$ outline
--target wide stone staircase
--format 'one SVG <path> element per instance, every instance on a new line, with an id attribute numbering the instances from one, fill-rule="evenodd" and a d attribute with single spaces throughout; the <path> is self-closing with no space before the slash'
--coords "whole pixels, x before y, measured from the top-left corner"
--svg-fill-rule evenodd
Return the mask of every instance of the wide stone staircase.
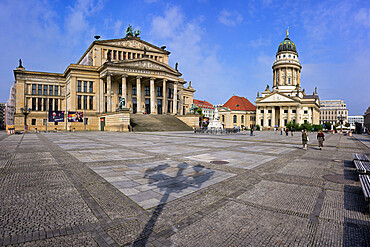
<path id="1" fill-rule="evenodd" d="M 192 128 L 174 116 L 170 115 L 159 115 L 139 114 L 130 114 L 130 123 L 133 128 L 133 132 L 139 132 L 162 131 L 189 131 L 193 130 Z"/>

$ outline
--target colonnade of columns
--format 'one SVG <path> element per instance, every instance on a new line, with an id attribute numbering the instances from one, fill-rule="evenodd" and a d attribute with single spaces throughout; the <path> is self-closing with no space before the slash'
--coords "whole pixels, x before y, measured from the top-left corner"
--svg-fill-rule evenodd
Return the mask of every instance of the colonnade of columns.
<path id="1" fill-rule="evenodd" d="M 172 101 L 172 114 L 182 114 L 182 91 L 180 88 L 179 95 L 179 105 L 178 102 L 178 81 L 171 81 L 171 83 L 168 83 L 168 79 L 160 79 L 162 88 L 162 95 L 158 97 L 162 100 L 162 114 L 166 114 L 168 109 L 168 101 Z M 121 97 L 125 97 L 126 107 L 127 107 L 129 98 L 136 97 L 136 113 L 144 113 L 144 109 L 142 107 L 145 102 L 145 95 L 143 98 L 143 93 L 142 89 L 143 85 L 142 76 L 135 76 L 136 88 L 136 94 L 129 97 L 128 92 L 128 75 L 124 74 L 125 75 L 121 75 L 121 81 L 118 83 L 121 83 L 122 92 Z M 104 108 L 105 101 L 104 97 L 106 97 L 107 103 L 106 111 L 111 112 L 115 111 L 113 106 L 112 83 L 112 75 L 107 73 L 106 78 L 106 87 L 107 91 L 104 95 L 104 80 L 102 77 L 100 80 L 100 91 L 102 92 L 100 95 L 100 112 L 105 112 L 105 106 Z M 157 78 L 151 77 L 149 79 L 149 83 L 150 91 L 149 89 L 150 105 L 150 114 L 157 114 L 157 107 L 159 107 L 157 104 L 157 99 L 156 82 Z M 168 89 L 170 89 L 169 84 L 173 84 L 173 93 L 172 98 L 168 98 Z M 133 107 L 134 102 L 131 102 L 131 106 Z M 180 109 L 178 112 L 178 108 Z M 157 85 L 158 87 L 158 80 Z"/>
<path id="2" fill-rule="evenodd" d="M 290 70 L 292 75 L 291 79 L 292 77 L 291 85 L 300 85 L 300 69 L 296 68 L 288 67 L 282 67 L 278 68 L 275 68 L 273 72 L 273 85 L 274 87 L 284 85 L 289 85 L 288 82 L 288 70 Z M 285 75 L 284 81 L 283 78 L 283 70 Z"/>
<path id="3" fill-rule="evenodd" d="M 258 106 L 256 109 L 256 124 L 257 124 L 263 127 L 274 127 L 275 125 L 279 125 L 279 127 L 284 126 L 285 126 L 284 120 L 286 119 L 288 124 L 291 120 L 295 119 L 296 123 L 301 123 L 300 117 L 301 111 L 302 111 L 300 106 L 290 107 L 292 106 Z M 309 119 L 311 119 L 313 109 L 311 107 L 308 114 Z M 277 110 L 279 113 L 278 118 L 280 123 L 279 124 L 276 120 L 277 116 L 276 114 Z M 292 116 L 293 112 L 294 109 L 296 114 Z M 263 115 L 262 118 L 260 117 L 260 113 L 264 114 Z M 284 113 L 284 110 L 287 110 L 287 113 Z M 268 120 L 271 120 L 271 123 L 268 122 Z M 284 117 L 284 114 L 286 114 L 286 117 Z M 269 118 L 268 114 L 270 114 Z M 263 122 L 260 121 L 263 120 Z"/>

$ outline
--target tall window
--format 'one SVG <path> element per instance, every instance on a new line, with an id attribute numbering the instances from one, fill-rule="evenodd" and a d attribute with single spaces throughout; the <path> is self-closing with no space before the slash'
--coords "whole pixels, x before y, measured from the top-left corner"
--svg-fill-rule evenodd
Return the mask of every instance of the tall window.
<path id="1" fill-rule="evenodd" d="M 104 102 L 104 106 L 105 108 L 104 107 L 106 113 L 107 111 L 107 96 L 105 96 Z"/>
<path id="2" fill-rule="evenodd" d="M 150 94 L 150 90 L 149 86 L 145 86 L 145 96 L 149 96 Z"/>
<path id="3" fill-rule="evenodd" d="M 38 95 L 42 95 L 42 85 L 38 85 Z"/>
<path id="4" fill-rule="evenodd" d="M 89 109 L 92 110 L 93 110 L 93 96 L 89 96 Z"/>
<path id="5" fill-rule="evenodd" d="M 54 95 L 59 95 L 59 91 L 58 93 L 59 89 L 59 86 L 55 86 L 54 89 Z"/>
<path id="6" fill-rule="evenodd" d="M 84 92 L 88 92 L 87 89 L 87 81 L 84 81 Z"/>
<path id="7" fill-rule="evenodd" d="M 81 97 L 83 96 L 79 95 L 78 94 L 77 99 L 78 103 L 77 101 L 77 107 L 78 109 L 82 109 Z"/>
<path id="8" fill-rule="evenodd" d="M 53 100 L 51 99 L 49 99 L 48 110 L 51 111 L 53 110 Z"/>
<path id="9" fill-rule="evenodd" d="M 36 98 L 32 98 L 32 109 L 31 107 L 32 111 L 36 111 Z"/>
<path id="10" fill-rule="evenodd" d="M 51 85 L 49 85 L 49 95 L 53 95 L 53 86 Z"/>
<path id="11" fill-rule="evenodd" d="M 226 116 L 222 115 L 222 122 L 225 122 L 225 117 Z"/>
<path id="12" fill-rule="evenodd" d="M 119 94 L 122 94 L 122 84 L 120 82 L 119 87 Z"/>
<path id="13" fill-rule="evenodd" d="M 291 78 L 288 78 L 288 84 L 292 83 L 291 82 Z"/>
<path id="14" fill-rule="evenodd" d="M 46 85 L 44 85 L 44 90 L 43 91 L 44 95 L 47 95 L 48 90 L 48 86 Z"/>
<path id="15" fill-rule="evenodd" d="M 136 86 L 132 86 L 132 93 L 133 95 L 137 95 L 137 87 Z"/>
<path id="16" fill-rule="evenodd" d="M 81 92 L 81 83 L 83 82 L 79 81 L 78 80 L 77 91 L 77 92 Z"/>
<path id="17" fill-rule="evenodd" d="M 113 59 L 115 59 L 116 61 L 117 55 L 117 51 L 115 49 L 113 52 Z"/>
<path id="18" fill-rule="evenodd" d="M 86 111 L 87 107 L 87 97 L 85 94 L 84 99 L 84 108 Z"/>
<path id="19" fill-rule="evenodd" d="M 131 53 L 129 52 L 126 54 L 128 55 L 128 59 L 131 59 Z"/>
<path id="20" fill-rule="evenodd" d="M 122 52 L 122 60 L 126 60 L 126 52 Z"/>
<path id="21" fill-rule="evenodd" d="M 241 119 L 241 123 L 244 123 L 244 116 L 242 114 Z"/>
<path id="22" fill-rule="evenodd" d="M 37 110 L 40 111 L 42 110 L 42 99 L 40 98 L 38 98 L 38 101 Z"/>
<path id="23" fill-rule="evenodd" d="M 32 94 L 35 95 L 36 95 L 36 84 L 32 84 Z"/>
<path id="24" fill-rule="evenodd" d="M 58 108 L 58 99 L 54 99 L 54 110 L 56 111 L 60 110 Z"/>
<path id="25" fill-rule="evenodd" d="M 162 95 L 162 87 L 161 86 L 157 86 L 157 97 L 161 97 Z"/>
<path id="26" fill-rule="evenodd" d="M 237 123 L 237 116 L 235 114 L 233 117 L 233 123 Z"/>
<path id="27" fill-rule="evenodd" d="M 93 93 L 93 81 L 90 81 L 89 84 L 89 92 L 92 93 Z"/>
<path id="28" fill-rule="evenodd" d="M 122 60 L 122 56 L 121 58 L 122 52 L 120 51 L 118 51 L 118 60 Z"/>

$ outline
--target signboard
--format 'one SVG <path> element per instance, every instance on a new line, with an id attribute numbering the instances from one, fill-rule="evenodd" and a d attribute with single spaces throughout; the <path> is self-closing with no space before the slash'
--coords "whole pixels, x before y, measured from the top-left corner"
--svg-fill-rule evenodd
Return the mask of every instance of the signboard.
<path id="1" fill-rule="evenodd" d="M 68 122 L 83 122 L 83 112 L 68 112 Z"/>
<path id="2" fill-rule="evenodd" d="M 64 122 L 64 111 L 49 111 L 49 122 Z"/>

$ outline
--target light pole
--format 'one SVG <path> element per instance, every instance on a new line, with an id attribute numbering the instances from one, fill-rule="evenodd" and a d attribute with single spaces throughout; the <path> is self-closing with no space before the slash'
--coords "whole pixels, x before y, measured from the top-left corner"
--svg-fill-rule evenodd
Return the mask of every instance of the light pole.
<path id="1" fill-rule="evenodd" d="M 20 109 L 22 113 L 22 115 L 23 113 L 25 117 L 24 118 L 25 132 L 27 129 L 27 117 L 31 111 L 31 108 L 26 109 L 28 108 L 27 107 L 25 108 L 20 108 Z"/>
<path id="2" fill-rule="evenodd" d="M 48 117 L 48 104 L 49 106 L 48 102 L 48 98 L 46 95 L 45 102 L 46 100 L 45 106 L 46 122 L 45 120 L 46 131 L 47 133 L 47 129 Z"/>

